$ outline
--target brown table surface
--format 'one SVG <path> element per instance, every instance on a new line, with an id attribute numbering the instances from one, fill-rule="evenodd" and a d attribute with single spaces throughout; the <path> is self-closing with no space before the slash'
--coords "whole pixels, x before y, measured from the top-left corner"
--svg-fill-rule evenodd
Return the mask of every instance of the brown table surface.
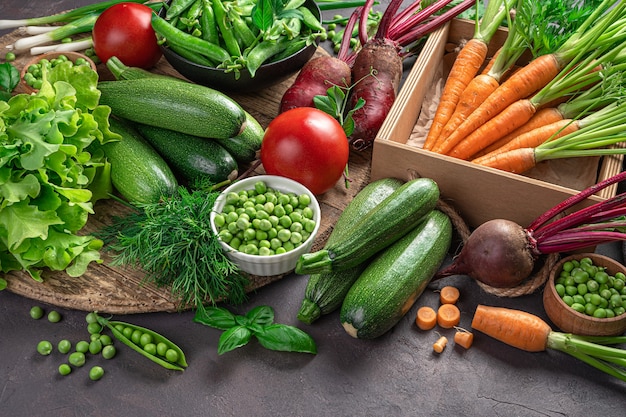
<path id="1" fill-rule="evenodd" d="M 56 341 L 66 338 L 74 342 L 86 339 L 85 312 L 56 308 L 64 317 L 60 323 L 52 324 L 45 320 L 33 321 L 29 315 L 30 306 L 41 305 L 47 311 L 55 308 L 6 291 L 0 292 L 0 416 L 206 416 L 254 415 L 259 416 L 555 416 L 621 415 L 626 406 L 626 384 L 610 377 L 559 352 L 525 353 L 478 334 L 472 348 L 466 351 L 451 343 L 441 355 L 434 354 L 431 347 L 438 334 L 434 332 L 420 332 L 414 324 L 416 305 L 391 332 L 375 340 L 354 340 L 341 328 L 337 312 L 324 317 L 309 327 L 295 319 L 307 280 L 306 276 L 292 275 L 250 294 L 249 302 L 232 310 L 241 314 L 257 305 L 270 305 L 275 309 L 277 322 L 299 326 L 316 340 L 319 351 L 317 355 L 267 351 L 255 342 L 218 357 L 217 344 L 221 332 L 192 322 L 193 312 L 116 315 L 115 319 L 124 320 L 159 331 L 178 343 L 188 356 L 189 368 L 183 373 L 165 370 L 117 342 L 118 356 L 111 361 L 90 356 L 86 366 L 63 378 L 56 372 L 64 358 L 58 351 L 45 358 L 36 352 L 36 344 L 43 339 Z M 429 286 L 417 304 L 437 305 L 436 289 L 445 284 L 456 284 L 461 290 L 462 327 L 470 328 L 471 314 L 479 303 L 524 309 L 545 318 L 539 293 L 517 298 L 500 298 L 486 293 L 466 277 L 449 277 Z M 3 0 L 0 4 L 0 19 L 28 17 L 69 9 L 91 2 L 87 0 Z M 102 380 L 93 383 L 87 376 L 88 368 L 96 364 L 104 366 L 106 373 Z M 598 251 L 622 260 L 621 245 L 599 246 Z"/>

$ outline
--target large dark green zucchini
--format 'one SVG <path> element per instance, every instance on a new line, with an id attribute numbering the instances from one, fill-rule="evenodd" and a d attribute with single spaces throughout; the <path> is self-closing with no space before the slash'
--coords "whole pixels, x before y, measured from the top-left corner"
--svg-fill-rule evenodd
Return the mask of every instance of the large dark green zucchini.
<path id="1" fill-rule="evenodd" d="M 308 280 L 303 301 L 297 317 L 301 321 L 310 325 L 322 315 L 327 314 L 339 308 L 347 292 L 366 266 L 368 262 L 364 262 L 356 266 L 339 272 L 331 272 L 311 275 Z M 338 218 L 325 246 L 331 245 L 348 230 L 403 184 L 401 180 L 393 178 L 386 178 L 369 183 L 355 196 Z"/>
<path id="2" fill-rule="evenodd" d="M 422 217 L 435 208 L 439 197 L 439 190 L 437 184 L 431 179 L 419 178 L 408 181 L 404 184 L 352 227 L 341 238 L 319 251 L 302 255 L 299 259 L 295 269 L 297 274 L 309 274 L 344 270 L 356 266 L 399 239 L 415 227 Z"/>
<path id="3" fill-rule="evenodd" d="M 115 142 L 111 142 L 101 145 L 95 141 L 89 146 L 100 147 L 111 164 L 111 180 L 113 185 L 124 198 L 132 203 L 156 203 L 163 197 L 168 197 L 174 194 L 178 185 L 176 177 L 170 167 L 154 148 L 128 123 L 114 118 L 110 118 L 111 131 L 122 135 L 122 140 Z"/>
<path id="4" fill-rule="evenodd" d="M 347 333 L 356 338 L 369 339 L 380 336 L 395 326 L 410 309 L 432 279 L 444 260 L 449 250 L 453 230 L 451 222 L 447 215 L 437 210 L 432 210 L 412 231 L 375 257 L 350 289 L 343 302 L 340 314 L 340 320 Z"/>
<path id="5" fill-rule="evenodd" d="M 238 165 L 232 155 L 212 139 L 203 138 L 179 132 L 137 123 L 136 127 L 139 132 L 161 155 L 179 178 L 187 182 L 192 182 L 202 177 L 206 177 L 215 184 L 228 180 L 236 180 L 238 173 Z"/>

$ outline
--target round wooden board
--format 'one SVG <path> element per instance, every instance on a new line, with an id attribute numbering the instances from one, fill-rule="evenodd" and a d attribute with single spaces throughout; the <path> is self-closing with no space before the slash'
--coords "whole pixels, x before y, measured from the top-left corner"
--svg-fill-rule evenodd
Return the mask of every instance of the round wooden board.
<path id="1" fill-rule="evenodd" d="M 34 281 L 28 274 L 21 272 L 12 272 L 6 275 L 9 291 L 29 298 L 61 307 L 87 311 L 97 310 L 114 314 L 125 314 L 155 312 L 175 312 L 187 307 L 180 305 L 167 287 L 160 288 L 152 284 L 143 284 L 145 273 L 137 269 L 114 267 L 110 265 L 111 258 L 109 253 L 102 251 L 103 263 L 90 265 L 87 273 L 74 279 L 63 272 L 43 271 L 44 282 Z M 363 152 L 351 152 L 349 166 L 351 183 L 347 189 L 340 180 L 333 189 L 318 197 L 322 213 L 321 225 L 312 250 L 322 248 L 337 218 L 354 196 L 359 191 L 369 182 L 370 176 L 371 149 Z M 277 115 L 281 98 L 284 92 L 291 84 L 295 77 L 295 73 L 291 78 L 269 89 L 249 94 L 228 94 L 233 98 L 265 127 Z M 89 220 L 85 229 L 86 233 L 92 232 L 113 221 L 114 217 L 123 214 L 125 209 L 121 203 L 111 200 L 98 202 L 95 207 L 95 213 Z M 248 291 L 254 291 L 286 276 L 281 275 L 272 277 L 251 276 Z M 181 77 L 166 61 L 163 57 L 152 71 L 156 72 Z M 23 35 L 17 30 L 0 38 L 0 48 L 4 48 Z M 21 53 L 13 63 L 19 70 L 30 57 L 28 53 Z M 98 64 L 98 70 L 101 79 L 114 79 L 104 64 Z M 315 55 L 328 54 L 321 46 Z M 262 175 L 263 170 L 262 166 L 253 172 Z M 22 92 L 18 86 L 17 92 Z"/>

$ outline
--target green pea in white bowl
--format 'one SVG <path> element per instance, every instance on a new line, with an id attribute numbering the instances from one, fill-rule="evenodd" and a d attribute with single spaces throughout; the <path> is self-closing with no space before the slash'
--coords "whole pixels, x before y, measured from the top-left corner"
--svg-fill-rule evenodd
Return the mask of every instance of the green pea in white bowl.
<path id="1" fill-rule="evenodd" d="M 220 243 L 230 259 L 238 265 L 241 271 L 258 276 L 272 276 L 285 274 L 293 271 L 300 256 L 310 251 L 320 226 L 321 216 L 321 211 L 317 200 L 311 191 L 299 183 L 285 177 L 269 175 L 260 175 L 237 181 L 224 190 L 216 200 L 210 218 L 211 229 L 216 235 L 220 236 L 220 228 L 216 223 L 216 218 L 223 212 L 227 202 L 227 196 L 232 192 L 238 193 L 245 190 L 254 190 L 257 183 L 261 181 L 269 188 L 285 194 L 292 193 L 297 196 L 304 195 L 308 196 L 310 200 L 308 214 L 315 223 L 313 227 L 311 222 L 305 238 L 293 248 L 283 253 L 276 253 L 264 255 L 245 253 L 245 249 L 239 250 L 234 248 L 221 238 Z M 222 229 L 227 228 L 222 225 Z M 285 245 L 289 247 L 290 243 Z"/>

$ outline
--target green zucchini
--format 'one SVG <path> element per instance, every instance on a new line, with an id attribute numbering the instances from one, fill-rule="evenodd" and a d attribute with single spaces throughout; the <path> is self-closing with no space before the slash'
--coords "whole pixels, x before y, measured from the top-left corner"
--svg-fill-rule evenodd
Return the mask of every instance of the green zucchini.
<path id="1" fill-rule="evenodd" d="M 135 122 L 168 129 L 202 137 L 224 139 L 240 135 L 246 118 L 243 108 L 230 97 L 216 90 L 201 85 L 170 79 L 149 77 L 129 80 L 109 81 L 102 81 L 97 85 L 101 93 L 100 104 L 109 106 L 114 115 Z"/>
<path id="2" fill-rule="evenodd" d="M 139 67 L 128 66 L 122 63 L 116 56 L 112 56 L 107 60 L 106 65 L 116 80 L 130 80 L 142 78 L 152 78 L 171 79 L 181 81 L 185 80 L 162 74 L 158 74 Z"/>
<path id="3" fill-rule="evenodd" d="M 339 308 L 346 294 L 354 282 L 367 266 L 367 261 L 356 266 L 339 272 L 331 272 L 311 275 L 308 280 L 303 301 L 297 317 L 301 321 L 310 325 L 322 315 L 328 314 Z M 384 178 L 368 184 L 360 191 L 355 196 L 338 218 L 325 246 L 332 245 L 339 237 L 402 185 L 403 181 L 393 178 Z"/>
<path id="4" fill-rule="evenodd" d="M 212 140 L 143 124 L 137 124 L 136 127 L 138 131 L 156 150 L 165 160 L 180 180 L 187 182 L 192 182 L 202 177 L 206 177 L 216 184 L 228 180 L 235 180 L 238 175 L 238 166 L 233 156 L 216 142 Z"/>
<path id="5" fill-rule="evenodd" d="M 451 221 L 447 215 L 438 210 L 432 210 L 413 230 L 375 257 L 350 289 L 343 302 L 340 313 L 340 320 L 347 333 L 356 338 L 369 339 L 379 337 L 395 326 L 411 308 L 432 279 L 444 260 L 450 247 L 453 230 Z"/>
<path id="6" fill-rule="evenodd" d="M 113 185 L 122 196 L 131 203 L 142 203 L 146 204 L 158 202 L 162 197 L 170 196 L 175 192 L 178 185 L 175 175 L 165 161 L 158 153 L 129 123 L 110 117 L 111 130 L 121 135 L 122 140 L 114 142 L 108 142 L 102 145 L 97 141 L 91 142 L 93 146 L 101 149 L 111 164 L 111 180 Z"/>
<path id="7" fill-rule="evenodd" d="M 224 147 L 239 163 L 249 163 L 257 159 L 265 131 L 259 122 L 249 113 L 245 110 L 246 120 L 244 129 L 239 135 L 226 139 L 216 139 L 220 145 Z"/>
<path id="8" fill-rule="evenodd" d="M 405 183 L 353 226 L 338 240 L 316 252 L 301 255 L 294 270 L 298 274 L 309 274 L 344 270 L 356 266 L 396 241 L 407 233 L 429 212 L 435 208 L 440 195 L 437 184 L 431 179 L 425 178 L 416 178 Z"/>

